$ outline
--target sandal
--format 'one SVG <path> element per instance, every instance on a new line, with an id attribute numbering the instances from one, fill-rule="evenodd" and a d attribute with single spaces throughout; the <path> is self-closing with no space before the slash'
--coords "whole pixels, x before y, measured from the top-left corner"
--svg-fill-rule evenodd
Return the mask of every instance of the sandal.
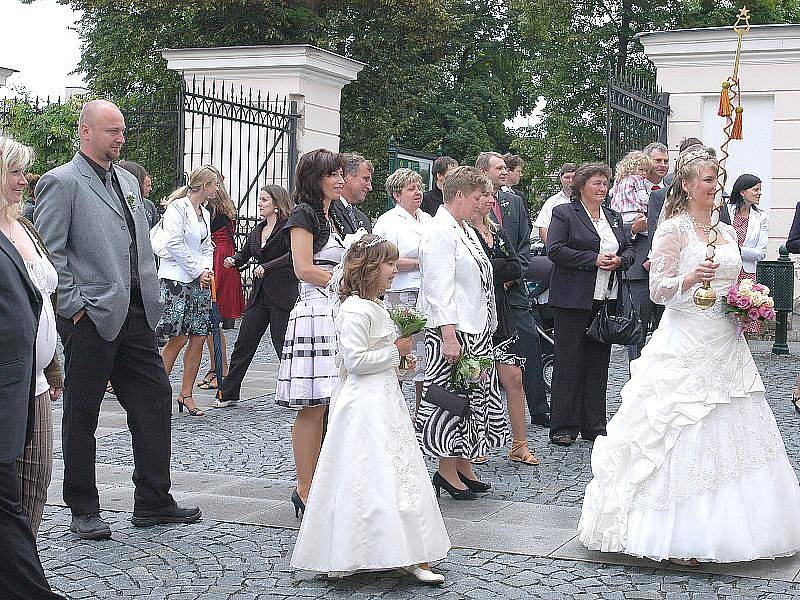
<path id="1" fill-rule="evenodd" d="M 191 416 L 204 416 L 204 411 L 196 406 L 192 408 L 187 406 L 185 400 L 193 398 L 191 395 L 185 396 L 180 393 L 176 401 L 179 406 L 179 412 L 183 413 L 182 412 L 185 407 Z"/>
<path id="2" fill-rule="evenodd" d="M 800 395 L 793 393 L 792 398 L 792 402 L 794 406 L 795 411 L 800 414 Z"/>
<path id="3" fill-rule="evenodd" d="M 695 558 L 687 559 L 681 559 L 669 558 L 669 562 L 679 566 L 690 567 L 700 567 L 701 565 L 699 561 Z"/>
<path id="4" fill-rule="evenodd" d="M 488 460 L 489 459 L 485 456 L 480 456 L 475 458 L 470 461 L 473 464 L 485 464 Z"/>
<path id="5" fill-rule="evenodd" d="M 197 388 L 205 390 L 217 389 L 218 388 L 215 370 L 211 370 L 204 376 L 203 380 L 197 383 Z"/>
<path id="6" fill-rule="evenodd" d="M 113 387 L 110 381 L 109 381 L 106 388 L 105 393 L 108 394 L 115 396 L 115 392 Z M 799 411 L 800 413 L 800 408 Z"/>
<path id="7" fill-rule="evenodd" d="M 508 458 L 513 462 L 519 462 L 530 465 L 539 465 L 540 463 L 533 453 L 531 453 L 527 446 L 527 442 L 524 440 L 519 441 L 513 441 L 510 453 L 509 453 Z M 525 450 L 521 455 L 515 453 L 519 450 Z"/>

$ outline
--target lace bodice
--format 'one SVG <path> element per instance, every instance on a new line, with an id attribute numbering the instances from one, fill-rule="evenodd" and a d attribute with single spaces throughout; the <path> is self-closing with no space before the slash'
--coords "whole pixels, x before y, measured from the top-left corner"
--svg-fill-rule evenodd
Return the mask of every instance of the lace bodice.
<path id="1" fill-rule="evenodd" d="M 727 243 L 717 245 L 715 259 L 719 264 L 715 278 L 710 284 L 717 294 L 718 300 L 712 308 L 703 311 L 693 304 L 693 295 L 700 283 L 682 291 L 684 277 L 705 259 L 707 243 L 699 238 L 689 216 L 684 213 L 666 220 L 656 230 L 652 244 L 651 266 L 649 280 L 650 294 L 653 301 L 679 311 L 705 315 L 711 318 L 721 318 L 726 316 L 722 299 L 727 293 L 729 287 L 736 282 L 741 269 L 742 262 L 735 231 L 732 227 L 724 223 L 719 223 L 718 228 L 720 235 Z"/>

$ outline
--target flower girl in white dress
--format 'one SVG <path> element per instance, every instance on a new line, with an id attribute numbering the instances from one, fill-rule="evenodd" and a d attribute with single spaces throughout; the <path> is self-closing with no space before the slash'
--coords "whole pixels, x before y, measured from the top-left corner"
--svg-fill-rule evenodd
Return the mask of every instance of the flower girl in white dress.
<path id="1" fill-rule="evenodd" d="M 444 577 L 431 571 L 427 563 L 446 558 L 450 543 L 422 454 L 418 446 L 406 403 L 398 382 L 398 368 L 401 356 L 410 355 L 411 338 L 397 339 L 395 326 L 379 298 L 390 286 L 396 271 L 397 249 L 392 243 L 373 235 L 367 235 L 352 245 L 346 255 L 340 289 L 343 300 L 336 318 L 340 383 L 332 398 L 327 433 L 323 444 L 291 562 L 293 567 L 339 577 L 361 571 L 399 569 L 428 584 L 442 584 Z"/>

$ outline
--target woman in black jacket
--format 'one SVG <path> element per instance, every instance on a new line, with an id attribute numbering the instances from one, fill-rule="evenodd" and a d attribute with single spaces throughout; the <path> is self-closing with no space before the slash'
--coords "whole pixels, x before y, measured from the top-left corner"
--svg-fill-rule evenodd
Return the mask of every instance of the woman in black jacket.
<path id="1" fill-rule="evenodd" d="M 489 218 L 495 200 L 491 181 L 487 177 L 486 185 L 477 211 L 471 220 L 471 225 L 476 231 L 483 247 L 492 265 L 498 325 L 493 336 L 494 358 L 500 383 L 506 393 L 513 438 L 509 459 L 514 462 L 520 462 L 531 465 L 538 465 L 539 461 L 527 446 L 525 408 L 525 394 L 523 384 L 523 370 L 526 362 L 519 347 L 519 338 L 506 292 L 506 285 L 521 279 L 521 265 L 513 245 L 502 227 Z M 485 458 L 480 458 L 473 462 L 483 462 Z"/>
<path id="2" fill-rule="evenodd" d="M 551 399 L 551 441 L 557 445 L 570 446 L 579 434 L 586 440 L 593 440 L 599 435 L 605 435 L 606 421 L 606 393 L 611 346 L 593 341 L 584 334 L 602 305 L 604 298 L 609 298 L 609 313 L 615 313 L 620 284 L 615 272 L 627 269 L 635 259 L 635 251 L 624 229 L 620 214 L 602 205 L 607 193 L 611 170 L 606 164 L 588 163 L 578 168 L 573 179 L 571 203 L 554 207 L 548 237 L 548 256 L 554 264 L 549 293 L 549 304 L 553 311 L 555 332 L 554 366 Z"/>
<path id="3" fill-rule="evenodd" d="M 225 379 L 213 407 L 228 407 L 236 404 L 239 398 L 242 381 L 253 359 L 263 336 L 269 326 L 273 346 L 279 357 L 283 346 L 290 312 L 298 297 L 298 282 L 292 266 L 288 233 L 282 230 L 291 211 L 289 195 L 286 190 L 276 184 L 262 187 L 259 194 L 259 211 L 263 220 L 249 233 L 247 242 L 239 252 L 224 260 L 225 268 L 241 268 L 252 258 L 258 263 L 253 272 L 253 287 L 244 311 L 238 336 L 231 357 L 229 372 Z"/>

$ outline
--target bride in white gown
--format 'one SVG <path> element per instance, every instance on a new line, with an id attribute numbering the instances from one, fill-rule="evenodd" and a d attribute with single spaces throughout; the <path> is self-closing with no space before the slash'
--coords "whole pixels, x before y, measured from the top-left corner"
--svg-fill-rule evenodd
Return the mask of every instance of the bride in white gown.
<path id="1" fill-rule="evenodd" d="M 800 490 L 773 415 L 765 399 L 763 383 L 734 317 L 725 313 L 723 299 L 730 285 L 737 282 L 741 261 L 734 229 L 720 222 L 715 265 L 704 262 L 718 167 L 704 148 L 682 154 L 665 211 L 666 218 L 654 235 L 649 286 L 653 300 L 667 305 L 660 325 L 638 360 L 631 364 L 631 380 L 621 389 L 622 405 L 607 427 L 608 435 L 595 440 L 591 461 L 594 479 L 587 485 L 579 528 L 579 538 L 588 549 L 629 554 L 658 560 L 671 559 L 681 563 L 745 561 L 791 555 L 800 550 Z M 703 311 L 693 304 L 693 293 L 703 280 L 710 280 L 718 298 L 714 307 Z"/>
<path id="2" fill-rule="evenodd" d="M 394 323 L 378 297 L 389 287 L 396 271 L 397 248 L 382 238 L 368 234 L 352 245 L 345 258 L 341 289 L 346 298 L 340 306 L 336 321 L 340 383 L 332 398 L 327 431 L 313 479 L 303 520 L 290 563 L 296 568 L 342 576 L 356 572 L 400 568 L 425 584 L 442 584 L 445 577 L 430 570 L 427 563 L 447 557 L 450 543 L 424 460 L 416 439 L 407 405 L 400 389 L 397 370 L 401 356 L 411 352 L 411 338 L 398 340 Z"/>

